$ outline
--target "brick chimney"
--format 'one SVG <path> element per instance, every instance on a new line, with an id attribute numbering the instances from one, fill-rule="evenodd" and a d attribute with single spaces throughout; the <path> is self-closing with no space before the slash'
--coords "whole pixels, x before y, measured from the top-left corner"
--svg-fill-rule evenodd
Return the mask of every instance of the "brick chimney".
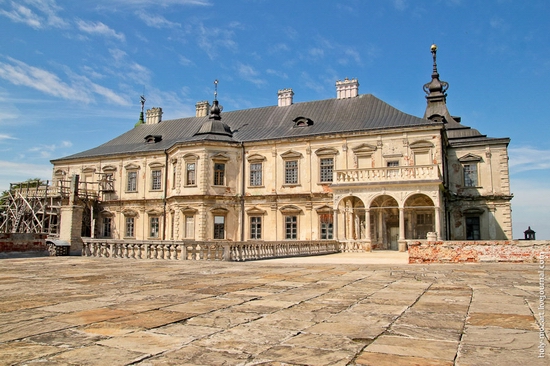
<path id="1" fill-rule="evenodd" d="M 279 107 L 292 105 L 293 103 L 293 96 L 294 94 L 292 89 L 283 89 L 278 91 L 278 105 Z"/>
<path id="2" fill-rule="evenodd" d="M 210 111 L 210 105 L 208 101 L 200 101 L 196 103 L 196 117 L 205 117 L 209 115 Z"/>
<path id="3" fill-rule="evenodd" d="M 357 79 L 351 79 L 345 78 L 345 80 L 341 81 L 340 80 L 336 81 L 336 85 L 337 99 L 353 98 L 358 96 L 358 90 L 359 84 Z"/>
<path id="4" fill-rule="evenodd" d="M 153 107 L 153 108 L 147 110 L 146 113 L 146 119 L 145 123 L 148 124 L 156 124 L 161 122 L 162 114 L 163 114 L 162 109 L 163 108 L 157 107 L 158 108 Z"/>

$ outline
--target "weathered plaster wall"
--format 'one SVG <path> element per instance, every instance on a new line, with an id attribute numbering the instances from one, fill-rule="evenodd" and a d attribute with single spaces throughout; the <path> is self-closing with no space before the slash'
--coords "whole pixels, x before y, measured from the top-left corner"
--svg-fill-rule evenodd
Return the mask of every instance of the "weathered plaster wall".
<path id="1" fill-rule="evenodd" d="M 470 262 L 474 263 L 485 262 L 518 262 L 531 263 L 538 262 L 541 253 L 545 253 L 550 256 L 550 241 L 532 241 L 512 240 L 510 241 L 412 241 L 408 242 L 409 263 L 457 263 Z"/>

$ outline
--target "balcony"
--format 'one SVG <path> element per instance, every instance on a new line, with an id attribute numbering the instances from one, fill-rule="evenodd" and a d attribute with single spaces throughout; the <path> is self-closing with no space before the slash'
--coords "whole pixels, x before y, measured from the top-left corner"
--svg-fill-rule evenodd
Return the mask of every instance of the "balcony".
<path id="1" fill-rule="evenodd" d="M 335 172 L 335 179 L 333 185 L 352 183 L 369 183 L 392 182 L 418 181 L 423 180 L 442 180 L 441 174 L 438 165 L 434 164 L 432 165 L 404 166 L 396 167 L 366 168 L 359 169 L 337 170 Z"/>

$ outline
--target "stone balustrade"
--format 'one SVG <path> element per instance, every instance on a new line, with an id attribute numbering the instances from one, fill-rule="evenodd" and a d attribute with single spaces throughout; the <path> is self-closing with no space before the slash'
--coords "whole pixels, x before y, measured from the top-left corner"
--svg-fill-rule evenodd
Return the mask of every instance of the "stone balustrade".
<path id="1" fill-rule="evenodd" d="M 148 259 L 181 260 L 212 260 L 243 261 L 273 258 L 314 255 L 336 253 L 340 251 L 340 244 L 336 241 L 287 241 L 265 242 L 216 242 L 176 241 L 141 241 L 106 239 L 95 239 L 83 238 L 83 248 L 82 255 L 90 257 Z"/>
<path id="2" fill-rule="evenodd" d="M 442 179 L 438 165 L 433 165 L 404 166 L 392 167 L 370 168 L 357 169 L 337 170 L 335 172 L 335 183 L 338 184 L 345 183 L 368 182 L 379 182 L 398 181 L 415 180 Z"/>

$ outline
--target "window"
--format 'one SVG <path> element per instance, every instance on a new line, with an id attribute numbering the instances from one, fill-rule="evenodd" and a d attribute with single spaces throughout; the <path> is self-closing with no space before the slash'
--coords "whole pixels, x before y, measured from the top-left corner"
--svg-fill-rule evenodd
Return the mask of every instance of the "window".
<path id="1" fill-rule="evenodd" d="M 184 236 L 185 238 L 194 239 L 194 216 L 186 215 L 185 218 L 185 226 L 184 230 L 185 230 Z"/>
<path id="2" fill-rule="evenodd" d="M 186 185 L 190 185 L 191 186 L 196 184 L 196 163 L 192 162 L 194 163 L 187 163 L 186 166 Z"/>
<path id="3" fill-rule="evenodd" d="M 224 184 L 225 168 L 225 164 L 223 163 L 214 163 L 214 185 L 218 185 L 223 186 Z"/>
<path id="4" fill-rule="evenodd" d="M 137 190 L 137 171 L 129 171 L 127 174 L 127 192 L 136 192 Z"/>
<path id="5" fill-rule="evenodd" d="M 105 237 L 111 237 L 111 218 L 109 217 L 105 217 L 103 218 L 102 227 L 102 236 Z"/>
<path id="6" fill-rule="evenodd" d="M 134 233 L 135 222 L 134 221 L 134 217 L 126 217 L 125 224 L 125 237 L 133 238 L 135 234 Z"/>
<path id="7" fill-rule="evenodd" d="M 285 184 L 297 184 L 298 182 L 298 161 L 296 160 L 291 160 L 289 161 L 285 161 Z"/>
<path id="8" fill-rule="evenodd" d="M 320 160 L 320 181 L 323 182 L 331 182 L 333 181 L 333 177 L 334 159 L 332 158 L 323 158 L 321 159 Z"/>
<path id="9" fill-rule="evenodd" d="M 481 239 L 480 234 L 480 217 L 478 216 L 472 216 L 470 217 L 466 217 L 466 239 L 469 240 L 479 240 Z"/>
<path id="10" fill-rule="evenodd" d="M 152 178 L 151 189 L 154 190 L 161 190 L 162 176 L 162 171 L 160 170 L 152 170 L 151 173 L 151 180 Z"/>
<path id="11" fill-rule="evenodd" d="M 159 233 L 160 225 L 159 217 L 151 217 L 150 220 L 150 237 L 153 238 L 157 238 L 159 237 Z"/>
<path id="12" fill-rule="evenodd" d="M 285 239 L 297 239 L 297 216 L 285 216 Z"/>
<path id="13" fill-rule="evenodd" d="M 465 187 L 476 187 L 479 185 L 478 184 L 477 163 L 469 163 L 469 164 L 465 164 L 463 165 L 464 173 L 464 183 Z"/>
<path id="14" fill-rule="evenodd" d="M 399 165 L 399 161 L 388 161 L 387 163 L 387 167 L 398 167 Z"/>
<path id="15" fill-rule="evenodd" d="M 333 239 L 333 214 L 329 213 L 323 213 L 325 214 L 320 214 L 320 239 Z"/>
<path id="16" fill-rule="evenodd" d="M 250 186 L 261 186 L 262 184 L 262 163 L 254 163 L 250 164 Z"/>
<path id="17" fill-rule="evenodd" d="M 177 169 L 177 163 L 173 163 L 172 166 L 172 189 L 175 189 L 176 187 Z"/>
<path id="18" fill-rule="evenodd" d="M 426 213 L 420 213 L 416 215 L 416 221 L 417 225 L 430 225 L 433 223 L 432 214 Z"/>
<path id="19" fill-rule="evenodd" d="M 225 217 L 223 216 L 214 216 L 214 239 L 225 239 Z"/>
<path id="20" fill-rule="evenodd" d="M 250 239 L 260 239 L 262 238 L 261 233 L 261 217 L 259 216 L 254 216 L 250 217 Z"/>

